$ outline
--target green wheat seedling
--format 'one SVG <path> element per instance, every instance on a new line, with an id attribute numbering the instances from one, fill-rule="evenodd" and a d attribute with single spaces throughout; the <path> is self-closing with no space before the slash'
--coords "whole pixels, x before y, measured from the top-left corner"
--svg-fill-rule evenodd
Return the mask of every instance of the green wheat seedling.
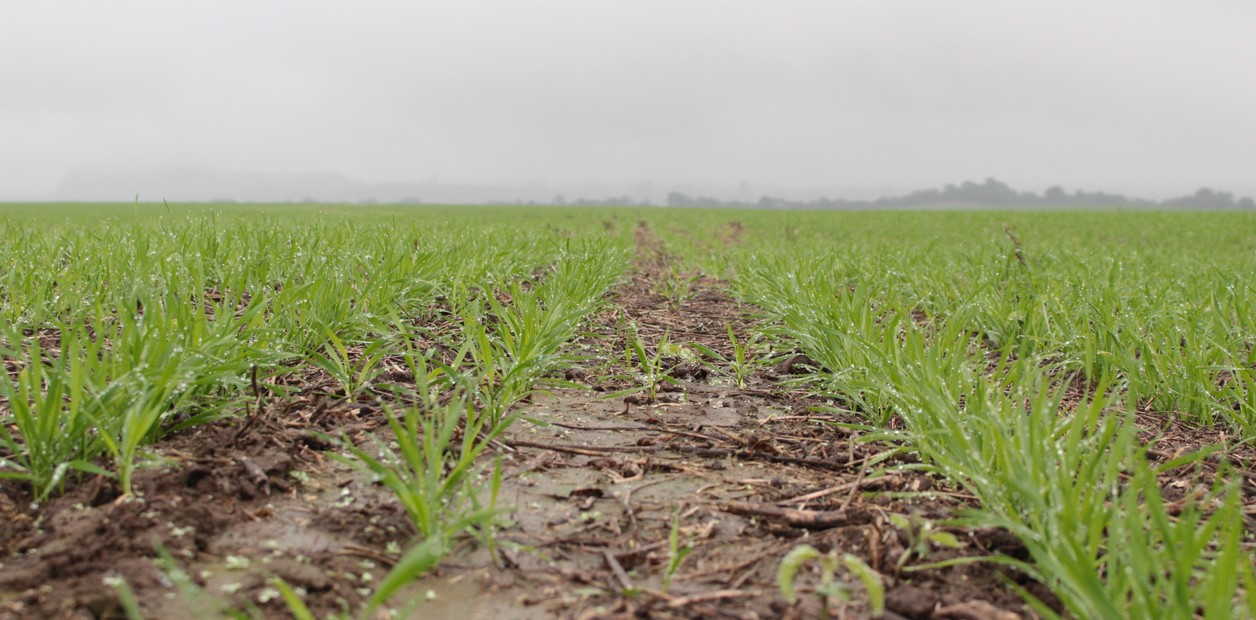
<path id="1" fill-rule="evenodd" d="M 448 552 L 454 540 L 465 533 L 476 534 L 491 541 L 491 529 L 498 516 L 496 501 L 501 479 L 501 466 L 496 467 L 488 482 L 480 481 L 480 459 L 498 436 L 516 420 L 517 413 L 497 418 L 475 408 L 476 397 L 466 391 L 477 387 L 480 382 L 452 365 L 429 361 L 427 357 L 410 351 L 405 357 L 415 377 L 417 404 L 406 408 L 400 416 L 387 404 L 385 412 L 396 448 L 391 448 L 376 438 L 374 454 L 346 439 L 339 441 L 350 456 L 342 460 L 372 474 L 393 492 L 408 514 L 420 538 L 387 575 L 369 601 L 367 613 L 387 601 L 408 582 L 435 567 Z M 459 352 L 456 363 L 466 357 L 469 346 Z"/>
<path id="2" fill-rule="evenodd" d="M 467 299 L 457 304 L 458 311 L 446 315 L 456 315 L 461 329 L 438 337 L 455 350 L 467 342 L 471 347 L 469 361 L 483 379 L 481 390 L 507 405 L 530 393 L 537 382 L 547 383 L 549 374 L 570 364 L 575 359 L 564 351 L 566 344 L 577 334 L 586 317 L 603 304 L 606 290 L 618 281 L 626 264 L 622 253 L 597 244 L 580 247 L 568 241 L 554 249 L 565 255 L 561 261 L 542 269 L 535 269 L 531 278 L 490 278 L 488 286 L 473 287 L 461 295 Z M 452 294 L 442 296 L 448 299 L 460 296 Z"/>
<path id="3" fill-rule="evenodd" d="M 1221 408 L 1221 415 L 1227 419 L 1233 427 L 1241 429 L 1248 442 L 1256 438 L 1256 362 L 1250 368 L 1224 367 L 1217 369 L 1230 374 L 1227 378 L 1219 381 L 1220 385 L 1219 390 L 1223 395 L 1220 401 L 1233 403 L 1229 408 Z"/>
<path id="4" fill-rule="evenodd" d="M 570 364 L 570 358 L 562 354 L 562 348 L 574 334 L 579 317 L 569 316 L 565 311 L 566 299 L 556 298 L 547 303 L 540 296 L 540 286 L 526 291 L 516 285 L 511 291 L 513 301 L 507 306 L 490 297 L 490 315 L 497 321 L 491 337 L 482 325 L 472 324 L 467 327 L 473 335 L 468 341 L 474 343 L 473 355 L 479 362 L 480 369 L 491 365 L 495 377 L 492 396 L 492 415 L 500 417 L 510 405 L 530 394 L 550 371 Z"/>
<path id="5" fill-rule="evenodd" d="M 94 402 L 87 393 L 88 381 L 80 353 L 80 341 L 70 337 L 62 341 L 62 354 L 49 363 L 44 361 L 42 351 L 33 345 L 26 354 L 6 350 L 4 358 L 21 360 L 21 369 L 13 380 L 6 375 L 0 379 L 0 398 L 9 408 L 7 419 L 0 419 L 0 443 L 9 455 L 0 459 L 0 477 L 23 480 L 31 486 L 33 496 L 40 502 L 62 486 L 68 473 L 75 471 L 108 474 L 91 462 L 106 449 L 101 438 L 93 432 L 95 419 L 92 409 Z M 20 342 L 20 335 L 11 333 L 5 337 L 11 342 Z M 10 422 L 17 434 L 10 432 Z"/>
<path id="6" fill-rule="evenodd" d="M 890 514 L 889 519 L 893 526 L 906 535 L 908 544 L 896 562 L 895 568 L 897 573 L 905 572 L 909 560 L 916 559 L 922 560 L 927 559 L 934 545 L 953 549 L 961 546 L 957 538 L 949 532 L 938 530 L 933 522 L 914 515 Z M 921 570 L 934 567 L 915 566 L 910 570 Z"/>
<path id="7" fill-rule="evenodd" d="M 321 350 L 311 352 L 307 357 L 308 362 L 328 373 L 337 383 L 346 398 L 354 398 L 368 387 L 371 381 L 383 372 L 382 361 L 393 353 L 393 342 L 388 339 L 380 338 L 370 341 L 361 352 L 355 354 L 350 352 L 349 347 L 334 332 L 326 332 L 327 342 Z"/>
<path id="8" fill-rule="evenodd" d="M 604 292 L 618 280 L 623 259 L 614 253 L 584 254 L 585 259 L 560 263 L 541 281 L 526 288 L 517 281 L 503 288 L 511 301 L 505 304 L 492 295 L 486 298 L 488 310 L 482 318 L 472 315 L 464 316 L 462 333 L 469 351 L 469 357 L 481 378 L 478 393 L 491 420 L 502 418 L 513 404 L 531 395 L 535 390 L 559 387 L 579 387 L 550 375 L 573 364 L 577 358 L 566 352 L 567 344 L 578 335 L 581 324 L 604 303 Z"/>
<path id="9" fill-rule="evenodd" d="M 90 462 L 102 454 L 112 457 L 123 492 L 130 494 L 132 474 L 142 446 L 155 440 L 169 429 L 219 418 L 224 389 L 240 389 L 250 365 L 266 363 L 266 356 L 253 356 L 248 347 L 240 347 L 235 335 L 183 331 L 175 318 L 163 318 L 155 306 L 150 309 L 146 320 L 97 321 L 91 329 L 66 326 L 59 330 L 61 345 L 56 352 L 33 348 L 16 385 L 0 380 L 0 396 L 9 402 L 19 438 L 4 431 L 4 440 L 41 498 L 58 485 L 69 470 L 106 473 Z M 172 415 L 186 409 L 195 399 L 198 411 L 176 423 Z"/>
<path id="10" fill-rule="evenodd" d="M 656 284 L 656 291 L 664 297 L 672 311 L 678 311 L 685 302 L 692 298 L 694 284 L 700 280 L 703 275 L 699 272 L 683 274 L 674 267 Z"/>
<path id="11" fill-rule="evenodd" d="M 662 386 L 666 384 L 681 386 L 680 382 L 668 374 L 673 368 L 667 364 L 666 352 L 671 344 L 667 331 L 662 335 L 651 353 L 634 324 L 631 329 L 623 359 L 625 366 L 635 371 L 635 374 L 624 377 L 635 382 L 633 387 L 607 395 L 606 398 L 618 398 L 643 393 L 648 403 L 656 403 Z"/>
<path id="12" fill-rule="evenodd" d="M 477 461 L 493 440 L 515 420 L 512 416 L 488 426 L 486 416 L 476 412 L 470 399 L 464 395 L 431 412 L 409 406 L 400 417 L 386 405 L 385 411 L 397 448 L 393 449 L 375 440 L 375 455 L 345 439 L 339 442 L 350 455 L 342 460 L 372 474 L 395 495 L 407 512 L 421 539 L 410 549 L 381 583 L 367 606 L 372 609 L 384 603 L 406 583 L 435 567 L 448 552 L 456 538 L 471 531 L 489 531 L 498 516 L 495 498 L 500 485 L 500 467 L 496 468 L 489 482 L 479 482 Z M 486 494 L 488 499 L 482 503 L 481 497 Z"/>
<path id="13" fill-rule="evenodd" d="M 511 405 L 531 394 L 539 360 L 527 357 L 520 362 L 512 359 L 501 343 L 482 321 L 473 316 L 466 316 L 460 333 L 466 340 L 459 358 L 464 358 L 470 365 L 466 376 L 473 376 L 476 383 L 473 390 L 479 400 L 481 408 L 489 419 L 499 420 L 506 416 Z"/>
<path id="14" fill-rule="evenodd" d="M 514 418 L 490 422 L 490 416 L 474 408 L 476 398 L 466 390 L 475 388 L 474 379 L 456 368 L 411 352 L 406 357 L 415 375 L 417 403 L 404 409 L 399 417 L 390 404 L 384 407 L 396 447 L 392 449 L 377 439 L 375 455 L 346 440 L 340 441 L 352 456 L 349 462 L 372 473 L 397 495 L 419 533 L 425 538 L 440 535 L 448 518 L 457 518 L 457 505 L 471 499 L 464 495 L 465 483 L 473 479 L 475 461 L 488 447 L 491 440 L 509 427 Z"/>
<path id="15" fill-rule="evenodd" d="M 688 542 L 682 545 L 680 541 L 680 513 L 679 506 L 674 511 L 673 518 L 668 540 L 668 560 L 665 568 L 662 592 L 666 594 L 675 575 L 684 561 L 693 550 L 693 544 Z"/>
<path id="16" fill-rule="evenodd" d="M 780 362 L 784 357 L 771 355 L 770 349 L 762 340 L 760 334 L 754 334 L 745 342 L 738 340 L 731 323 L 726 323 L 726 330 L 732 350 L 732 356 L 726 356 L 718 351 L 697 343 L 689 344 L 705 358 L 715 363 L 703 362 L 707 367 L 719 373 L 727 375 L 739 389 L 746 389 L 748 378 L 756 372 Z"/>
<path id="17" fill-rule="evenodd" d="M 143 315 L 121 312 L 116 323 L 102 317 L 95 322 L 92 354 L 83 357 L 89 377 L 96 431 L 115 463 L 123 492 L 130 495 L 132 476 L 141 448 L 175 427 L 174 416 L 197 403 L 199 412 L 182 424 L 201 423 L 223 415 L 217 411 L 232 399 L 224 394 L 241 394 L 249 385 L 248 377 L 254 368 L 270 366 L 277 358 L 240 341 L 242 331 L 227 321 L 198 321 L 199 313 L 189 314 L 171 300 L 149 302 Z"/>
<path id="18" fill-rule="evenodd" d="M 804 544 L 794 548 L 782 559 L 777 576 L 778 587 L 783 597 L 791 604 L 797 601 L 796 586 L 797 573 L 808 563 L 815 562 L 819 564 L 822 582 L 813 590 L 820 599 L 821 616 L 828 619 L 830 612 L 829 600 L 834 600 L 846 603 L 852 601 L 854 592 L 849 585 L 836 579 L 839 570 L 843 569 L 861 582 L 874 617 L 880 617 L 885 611 L 885 589 L 879 574 L 856 556 L 849 554 L 839 555 L 835 549 L 824 555 L 812 546 Z"/>

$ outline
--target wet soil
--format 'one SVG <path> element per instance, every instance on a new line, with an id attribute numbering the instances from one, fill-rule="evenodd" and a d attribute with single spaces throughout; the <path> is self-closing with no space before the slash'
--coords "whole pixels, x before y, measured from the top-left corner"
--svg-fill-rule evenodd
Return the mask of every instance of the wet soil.
<path id="1" fill-rule="evenodd" d="M 961 491 L 909 467 L 913 458 L 894 445 L 864 441 L 859 418 L 795 380 L 809 368 L 806 358 L 788 350 L 753 370 L 739 387 L 728 364 L 699 355 L 695 343 L 732 359 L 729 326 L 743 343 L 750 341 L 750 309 L 738 306 L 715 279 L 672 271 L 672 261 L 647 226 L 636 227 L 639 267 L 575 347 L 586 359 L 565 377 L 591 387 L 540 393 L 521 405 L 524 417 L 501 440 L 503 523 L 492 546 L 465 539 L 437 570 L 408 589 L 410 617 L 505 618 L 808 618 L 821 616 L 818 565 L 808 565 L 798 574 L 799 601 L 788 603 L 776 583 L 782 557 L 801 544 L 861 558 L 886 583 L 888 619 L 1037 617 L 1006 583 L 1017 583 L 1053 607 L 1059 604 L 1045 587 L 1003 565 L 977 562 L 930 568 L 930 563 L 1000 554 L 1026 559 L 1024 548 L 1007 532 L 941 528 L 956 536 L 958 549 L 917 543 L 891 517 L 908 516 L 914 528 L 939 524 L 973 501 Z M 270 577 L 278 576 L 299 590 L 317 616 L 357 609 L 417 534 L 394 497 L 358 471 L 329 457 L 333 447 L 320 433 L 346 436 L 363 445 L 385 428 L 376 396 L 352 403 L 329 395 L 327 379 L 312 370 L 294 379 L 285 396 L 264 395 L 243 407 L 240 416 L 170 436 L 154 448 L 159 459 L 136 474 L 137 497 L 121 497 L 111 481 L 93 477 L 71 484 L 65 493 L 39 506 L 14 481 L 0 483 L 0 618 L 124 618 L 116 584 L 123 582 L 134 591 L 146 617 L 218 617 L 226 607 L 255 609 L 262 617 L 287 617 Z M 642 387 L 642 371 L 624 364 L 631 324 L 652 354 L 664 336 L 672 343 L 663 357 L 668 376 L 653 398 Z M 1151 429 L 1165 458 L 1216 439 L 1205 430 L 1174 426 Z M 868 599 L 853 575 L 838 575 L 852 585 L 850 602 L 829 604 L 836 617 L 869 617 Z M 398 367 L 377 380 L 404 384 L 413 379 Z M 729 225 L 719 240 L 735 244 L 741 228 Z M 1249 519 L 1256 513 L 1256 492 L 1246 492 Z M 1235 454 L 1240 469 L 1251 470 L 1250 454 Z M 679 549 L 690 549 L 681 562 L 673 562 Z"/>

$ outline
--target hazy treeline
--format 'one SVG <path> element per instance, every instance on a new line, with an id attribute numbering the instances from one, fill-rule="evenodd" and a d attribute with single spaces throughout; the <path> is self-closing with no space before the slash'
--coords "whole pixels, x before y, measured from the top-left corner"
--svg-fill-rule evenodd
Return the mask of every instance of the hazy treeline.
<path id="1" fill-rule="evenodd" d="M 921 207 L 950 204 L 1014 207 L 1095 206 L 1196 208 L 1201 209 L 1256 209 L 1256 202 L 1250 197 L 1237 198 L 1231 193 L 1203 187 L 1190 195 L 1159 201 L 1102 192 L 1066 191 L 1062 186 L 1051 186 L 1040 194 L 1030 191 L 1018 191 L 1002 181 L 990 178 L 981 183 L 967 181 L 958 185 L 949 184 L 941 188 L 916 191 L 905 195 L 868 200 L 857 200 L 821 198 L 809 201 L 797 201 L 765 196 L 756 202 L 724 201 L 704 196 L 691 196 L 678 192 L 668 194 L 666 205 L 672 207 L 704 207 L 782 209 L 864 209 Z M 579 200 L 577 204 L 600 204 L 606 202 Z"/>

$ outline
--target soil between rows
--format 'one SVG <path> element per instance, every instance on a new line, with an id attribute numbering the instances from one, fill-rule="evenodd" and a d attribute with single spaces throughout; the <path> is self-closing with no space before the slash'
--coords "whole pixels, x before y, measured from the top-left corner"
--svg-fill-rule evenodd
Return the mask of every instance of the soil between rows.
<path id="1" fill-rule="evenodd" d="M 431 575 L 412 586 L 414 617 L 513 618 L 690 617 L 709 618 L 819 617 L 814 566 L 800 573 L 800 601 L 790 606 L 776 588 L 779 560 L 799 543 L 858 556 L 883 576 L 890 618 L 1009 618 L 1034 616 L 1004 582 L 1018 583 L 1053 605 L 1047 589 L 1004 567 L 984 562 L 907 573 L 895 570 L 911 542 L 889 519 L 894 513 L 932 522 L 950 517 L 972 499 L 918 472 L 881 475 L 873 465 L 894 446 L 863 442 L 846 424 L 860 419 L 788 382 L 803 365 L 797 358 L 757 372 L 744 390 L 697 363 L 677 363 L 674 385 L 654 403 L 605 395 L 632 386 L 631 370 L 612 360 L 624 352 L 626 320 L 651 344 L 664 334 L 680 345 L 695 342 L 730 355 L 726 323 L 746 341 L 747 315 L 711 279 L 698 279 L 685 300 L 674 308 L 658 291 L 666 260 L 644 260 L 636 279 L 620 288 L 581 345 L 589 360 L 568 375 L 594 388 L 535 395 L 501 444 L 504 485 L 499 498 L 508 518 L 491 549 L 468 539 Z M 114 585 L 120 577 L 136 592 L 147 617 L 188 616 L 216 608 L 176 588 L 170 568 L 153 563 L 160 546 L 206 597 L 257 607 L 267 618 L 287 615 L 266 578 L 275 574 L 301 590 L 317 615 L 358 607 L 415 534 L 403 511 L 383 488 L 325 454 L 332 447 L 311 431 L 345 434 L 364 444 L 370 432 L 383 432 L 379 402 L 341 402 L 325 396 L 316 379 L 286 399 L 266 402 L 259 411 L 170 437 L 157 446 L 165 464 L 141 471 L 136 482 L 143 500 L 120 500 L 111 482 L 89 479 L 41 506 L 34 506 L 14 482 L 0 484 L 0 617 L 123 617 Z M 953 531 L 962 547 L 906 557 L 905 565 L 1000 553 L 1024 559 L 1022 546 L 1004 531 Z M 672 524 L 692 551 L 665 586 Z M 870 610 L 857 586 L 852 603 L 837 611 L 849 617 L 866 617 Z"/>

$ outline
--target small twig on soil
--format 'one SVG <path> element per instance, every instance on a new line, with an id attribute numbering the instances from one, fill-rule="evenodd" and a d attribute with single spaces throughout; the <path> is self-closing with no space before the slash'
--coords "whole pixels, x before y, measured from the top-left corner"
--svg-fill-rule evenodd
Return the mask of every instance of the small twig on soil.
<path id="1" fill-rule="evenodd" d="M 733 442 L 739 444 L 743 444 L 743 439 L 737 435 L 733 434 L 718 427 L 712 427 L 712 431 L 713 430 Z"/>
<path id="2" fill-rule="evenodd" d="M 685 601 L 681 606 L 673 606 L 673 601 L 683 600 L 691 597 L 678 597 L 655 590 L 643 590 L 644 593 L 666 603 L 669 608 L 676 609 L 687 607 L 688 615 L 695 617 L 711 618 L 720 617 L 739 619 L 757 618 L 757 615 L 750 615 L 725 608 L 713 608 L 704 604 L 705 601 Z"/>
<path id="3" fill-rule="evenodd" d="M 816 530 L 828 529 L 846 524 L 848 520 L 847 515 L 842 511 L 817 511 L 782 508 L 771 504 L 753 502 L 733 501 L 726 501 L 718 507 L 723 511 L 744 516 L 760 516 L 798 528 Z"/>
<path id="4" fill-rule="evenodd" d="M 673 581 L 691 581 L 723 573 L 732 573 L 757 563 L 762 562 L 767 553 L 761 552 L 752 553 L 750 558 L 734 564 L 717 566 L 702 571 L 689 573 L 677 576 Z"/>
<path id="5" fill-rule="evenodd" d="M 647 426 L 595 426 L 591 427 L 557 423 L 550 423 L 550 425 L 573 430 L 592 431 L 616 431 L 647 432 L 664 433 L 687 437 L 712 441 L 718 441 L 718 438 L 689 431 L 683 431 L 666 428 Z"/>
<path id="6" fill-rule="evenodd" d="M 328 399 L 324 398 L 318 401 L 313 412 L 310 416 L 307 424 L 312 427 L 318 427 L 329 410 L 329 403 Z"/>
<path id="7" fill-rule="evenodd" d="M 988 602 L 979 600 L 965 602 L 939 608 L 934 610 L 932 617 L 941 619 L 962 620 L 1013 620 L 1022 617 L 1017 614 L 997 607 Z"/>
<path id="8" fill-rule="evenodd" d="M 629 524 L 629 528 L 628 532 L 634 532 L 637 528 L 637 519 L 634 510 L 629 502 L 629 499 L 631 495 L 631 490 L 630 490 L 622 496 L 612 493 L 611 495 L 617 499 L 623 508 L 628 518 Z"/>
<path id="9" fill-rule="evenodd" d="M 771 416 L 760 421 L 759 424 L 762 426 L 774 422 L 801 420 L 813 420 L 817 417 L 806 415 L 794 415 L 790 416 Z"/>
<path id="10" fill-rule="evenodd" d="M 692 604 L 720 600 L 757 597 L 764 593 L 759 590 L 719 590 L 717 591 L 699 593 L 681 597 L 671 598 L 666 605 L 671 608 L 676 609 L 692 605 Z"/>
<path id="11" fill-rule="evenodd" d="M 864 464 L 860 469 L 858 476 L 849 492 L 843 502 L 838 508 L 838 512 L 845 512 L 848 508 L 861 487 L 866 480 L 867 466 L 870 456 L 864 459 Z"/>
<path id="12" fill-rule="evenodd" d="M 648 427 L 638 426 L 586 426 L 576 425 L 554 422 L 547 422 L 547 425 L 566 429 L 588 431 L 625 431 L 654 430 Z"/>
<path id="13" fill-rule="evenodd" d="M 655 453 L 668 451 L 708 458 L 737 458 L 745 460 L 762 460 L 776 463 L 791 464 L 833 471 L 845 471 L 850 469 L 850 465 L 817 459 L 792 457 L 762 452 L 743 450 L 700 448 L 684 446 L 607 446 L 603 447 L 591 446 L 581 447 L 523 441 L 511 441 L 506 444 L 513 447 L 545 449 L 559 452 L 589 456 L 598 456 L 605 453 Z"/>
<path id="14" fill-rule="evenodd" d="M 862 480 L 856 479 L 855 481 L 851 481 L 795 497 L 775 502 L 779 506 L 788 506 L 797 504 L 801 504 L 833 494 L 851 490 L 858 487 L 862 484 Z M 885 478 L 873 479 L 876 480 L 881 480 Z"/>
<path id="15" fill-rule="evenodd" d="M 849 464 L 839 463 L 818 459 L 793 457 L 763 452 L 743 450 L 702 449 L 682 447 L 672 447 L 671 450 L 709 458 L 720 458 L 733 457 L 745 460 L 761 460 L 775 463 L 790 464 L 831 471 L 846 471 L 850 469 Z"/>
<path id="16" fill-rule="evenodd" d="M 609 549 L 604 547 L 602 551 L 607 564 L 624 592 L 629 592 L 635 590 L 626 572 L 614 555 Z"/>
<path id="17" fill-rule="evenodd" d="M 881 544 L 882 533 L 875 519 L 870 525 L 872 529 L 865 529 L 865 535 L 868 545 L 868 554 L 870 566 L 877 572 L 882 572 L 883 560 L 883 554 Z"/>
<path id="18" fill-rule="evenodd" d="M 342 546 L 335 554 L 339 556 L 358 557 L 373 560 L 390 569 L 396 564 L 397 560 L 390 556 L 375 550 L 355 544 L 350 543 Z"/>
<path id="19" fill-rule="evenodd" d="M 544 449 L 562 453 L 589 456 L 601 456 L 606 453 L 611 452 L 641 452 L 639 448 L 606 447 L 596 447 L 582 448 L 571 446 L 541 444 L 537 443 L 520 441 L 509 441 L 508 446 L 516 447 Z"/>
<path id="20" fill-rule="evenodd" d="M 271 495 L 269 477 L 264 470 L 247 456 L 235 456 L 233 460 L 243 468 L 249 480 L 261 490 L 267 496 Z"/>
<path id="21" fill-rule="evenodd" d="M 257 366 L 253 365 L 251 369 L 251 386 L 256 398 L 257 406 L 257 410 L 261 412 L 263 398 L 259 384 L 258 375 L 259 370 Z"/>
<path id="22" fill-rule="evenodd" d="M 582 547 L 607 547 L 612 543 L 608 540 L 574 536 L 569 537 L 563 537 L 540 541 L 532 545 L 538 548 L 543 548 L 567 545 Z M 513 539 L 508 537 L 503 537 L 503 540 L 508 540 L 521 543 L 525 541 Z"/>
<path id="23" fill-rule="evenodd" d="M 693 493 L 694 497 L 699 497 L 705 492 L 712 489 L 717 488 L 721 486 L 718 482 L 713 484 L 709 484 L 699 488 Z"/>
<path id="24" fill-rule="evenodd" d="M 633 494 L 638 491 L 647 487 L 655 485 L 675 479 L 672 477 L 661 477 L 641 484 L 635 487 L 631 488 L 625 493 L 624 500 L 625 503 L 629 503 Z"/>
<path id="25" fill-rule="evenodd" d="M 756 564 L 748 567 L 737 577 L 728 582 L 729 589 L 738 589 L 760 571 L 760 565 Z"/>
<path id="26" fill-rule="evenodd" d="M 616 559 L 638 555 L 666 547 L 670 542 L 666 540 L 656 541 L 657 542 L 614 553 Z"/>

